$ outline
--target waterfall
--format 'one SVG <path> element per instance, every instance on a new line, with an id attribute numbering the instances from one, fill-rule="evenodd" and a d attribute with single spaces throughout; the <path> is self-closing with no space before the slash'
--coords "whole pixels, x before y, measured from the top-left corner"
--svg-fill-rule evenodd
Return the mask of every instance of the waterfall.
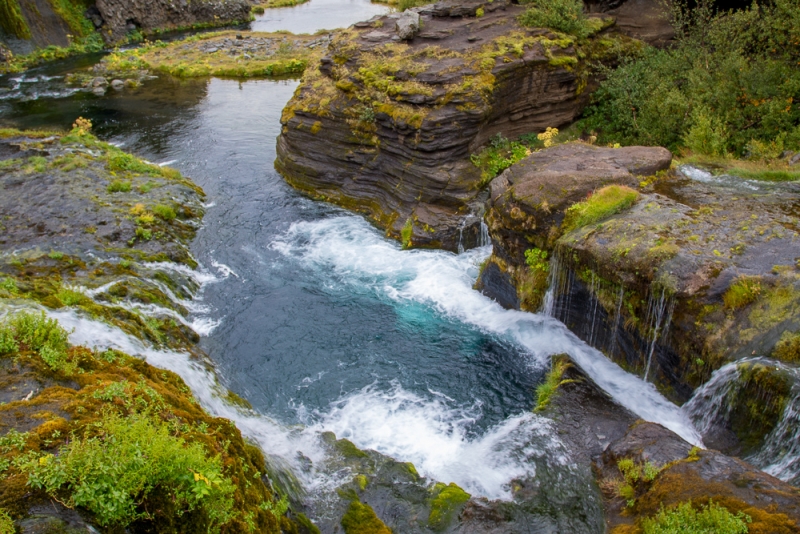
<path id="1" fill-rule="evenodd" d="M 624 296 L 624 286 L 620 284 L 618 292 L 618 298 L 615 317 L 614 325 L 612 333 L 612 341 L 611 354 L 614 355 L 619 347 L 618 333 L 621 322 L 621 312 Z"/>
<path id="2" fill-rule="evenodd" d="M 716 370 L 705 384 L 696 390 L 693 396 L 683 407 L 683 411 L 690 417 L 701 434 L 706 434 L 716 426 L 726 424 L 733 408 L 733 400 L 743 385 L 741 381 L 740 365 L 750 363 L 767 365 L 789 374 L 794 382 L 791 389 L 791 396 L 777 425 L 764 439 L 762 446 L 747 460 L 764 471 L 782 480 L 795 484 L 800 483 L 800 369 L 773 360 L 753 357 L 729 363 Z"/>
<path id="3" fill-rule="evenodd" d="M 488 225 L 487 225 L 482 217 L 480 220 L 480 231 L 478 243 L 478 247 L 483 247 L 487 246 L 491 244 L 491 239 L 489 233 Z"/>

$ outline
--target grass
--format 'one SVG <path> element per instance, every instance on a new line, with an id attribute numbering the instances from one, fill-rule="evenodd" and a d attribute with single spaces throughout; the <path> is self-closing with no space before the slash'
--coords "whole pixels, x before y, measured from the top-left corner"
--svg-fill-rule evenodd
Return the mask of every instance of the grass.
<path id="1" fill-rule="evenodd" d="M 173 208 L 169 206 L 160 204 L 153 207 L 153 212 L 162 219 L 166 221 L 170 221 L 176 218 L 176 214 Z"/>
<path id="2" fill-rule="evenodd" d="M 196 43 L 212 44 L 227 38 L 235 38 L 236 34 L 242 32 L 226 31 L 192 36 L 180 41 L 169 43 L 159 43 L 137 50 L 124 52 L 125 57 L 135 56 L 137 65 L 184 78 L 205 76 L 241 77 L 278 76 L 302 74 L 309 64 L 317 60 L 322 51 L 307 48 L 305 44 L 316 37 L 308 35 L 291 36 L 289 41 L 281 41 L 288 34 L 278 33 L 247 33 L 252 38 L 269 38 L 275 40 L 272 55 L 264 56 L 254 55 L 250 60 L 240 55 L 232 56 L 222 49 L 212 53 L 202 52 Z M 111 58 L 112 63 L 117 58 Z"/>
<path id="3" fill-rule="evenodd" d="M 776 345 L 773 354 L 777 359 L 788 362 L 800 362 L 800 333 L 785 331 Z"/>
<path id="4" fill-rule="evenodd" d="M 25 19 L 22 14 L 18 0 L 0 0 L 0 27 L 8 34 L 21 39 L 31 39 L 31 34 L 30 29 Z"/>
<path id="5" fill-rule="evenodd" d="M 413 223 L 412 218 L 408 218 L 405 223 L 401 230 L 401 240 L 402 246 L 405 250 L 411 246 L 411 240 L 413 233 Z"/>
<path id="6" fill-rule="evenodd" d="M 310 0 L 267 0 L 266 2 L 262 2 L 252 7 L 252 12 L 258 14 L 264 14 L 265 9 L 285 7 L 290 7 L 298 5 L 305 3 Z"/>
<path id="7" fill-rule="evenodd" d="M 548 28 L 583 39 L 587 37 L 595 30 L 595 26 L 587 19 L 583 12 L 583 2 L 579 0 L 527 0 L 519 3 L 529 6 L 527 10 L 517 18 L 522 26 Z"/>
<path id="8" fill-rule="evenodd" d="M 109 193 L 124 192 L 131 192 L 131 182 L 129 181 L 118 180 L 114 180 L 107 186 L 107 190 Z"/>
<path id="9" fill-rule="evenodd" d="M 14 534 L 16 531 L 14 523 L 11 518 L 5 510 L 0 509 L 0 534 Z"/>
<path id="10" fill-rule="evenodd" d="M 551 362 L 551 369 L 547 374 L 544 381 L 536 387 L 537 404 L 534 411 L 542 411 L 547 407 L 555 394 L 559 386 L 572 382 L 572 380 L 562 380 L 565 371 L 572 366 L 566 358 L 555 356 Z"/>
<path id="11" fill-rule="evenodd" d="M 727 509 L 710 501 L 707 506 L 702 506 L 698 509 L 692 506 L 691 500 L 670 509 L 662 508 L 655 517 L 642 520 L 642 529 L 644 534 L 746 534 L 748 530 L 748 523 L 752 522 L 751 517 L 741 512 L 734 514 Z"/>
<path id="12" fill-rule="evenodd" d="M 67 351 L 68 347 L 68 333 L 60 326 L 56 320 L 47 318 L 44 312 L 37 314 L 25 312 L 15 315 L 0 324 L 0 354 L 6 354 L 25 349 L 36 352 L 51 370 L 69 375 L 75 370 L 76 366 L 74 362 L 69 360 Z"/>
<path id="13" fill-rule="evenodd" d="M 629 187 L 617 185 L 610 185 L 595 191 L 587 200 L 575 204 L 566 210 L 562 226 L 564 233 L 595 223 L 631 207 L 639 197 L 639 193 Z"/>
<path id="14" fill-rule="evenodd" d="M 740 309 L 756 301 L 761 291 L 761 281 L 760 277 L 741 277 L 733 283 L 723 295 L 723 301 L 727 309 L 733 310 Z"/>
<path id="15" fill-rule="evenodd" d="M 40 49 L 25 55 L 15 55 L 8 62 L 0 64 L 0 74 L 14 73 L 22 71 L 43 63 L 58 60 L 77 55 L 85 54 L 99 51 L 103 49 L 104 45 L 100 35 L 96 33 L 93 33 L 84 38 L 73 38 L 69 46 L 65 47 L 60 47 L 53 45 Z"/>

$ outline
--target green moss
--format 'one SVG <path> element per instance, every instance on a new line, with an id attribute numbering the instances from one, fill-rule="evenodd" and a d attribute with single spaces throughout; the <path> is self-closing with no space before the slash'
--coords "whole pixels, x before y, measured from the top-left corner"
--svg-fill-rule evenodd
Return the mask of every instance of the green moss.
<path id="1" fill-rule="evenodd" d="M 517 18 L 522 26 L 549 28 L 581 38 L 586 38 L 595 30 L 595 23 L 589 23 L 583 12 L 583 3 L 579 0 L 529 0 L 523 3 L 528 6 L 527 10 Z"/>
<path id="2" fill-rule="evenodd" d="M 58 15 L 68 26 L 73 37 L 86 37 L 94 33 L 95 29 L 93 23 L 83 14 L 91 4 L 80 0 L 48 0 L 53 9 Z"/>
<path id="3" fill-rule="evenodd" d="M 434 530 L 440 531 L 446 529 L 452 521 L 454 515 L 471 496 L 457 485 L 453 483 L 446 485 L 442 483 L 438 483 L 431 489 L 432 497 L 430 504 L 431 509 L 428 521 L 429 526 Z"/>
<path id="4" fill-rule="evenodd" d="M 742 443 L 746 451 L 755 450 L 761 443 L 764 437 L 776 427 L 783 414 L 791 393 L 791 381 L 784 371 L 776 368 L 758 363 L 742 363 L 738 365 L 739 376 L 735 393 L 728 400 L 730 406 L 729 419 L 730 426 Z"/>
<path id="5" fill-rule="evenodd" d="M 124 192 L 131 192 L 131 182 L 129 181 L 118 180 L 114 180 L 107 186 L 107 190 L 109 193 Z"/>
<path id="6" fill-rule="evenodd" d="M 597 190 L 585 201 L 577 203 L 566 210 L 561 229 L 566 233 L 589 224 L 598 222 L 630 207 L 635 203 L 639 196 L 638 192 L 625 186 L 611 185 Z"/>
<path id="7" fill-rule="evenodd" d="M 391 534 L 392 531 L 379 519 L 372 508 L 368 504 L 362 503 L 358 500 L 352 500 L 348 509 L 342 518 L 341 523 L 345 534 Z"/>
<path id="8" fill-rule="evenodd" d="M 367 488 L 368 481 L 367 477 L 363 475 L 357 475 L 354 479 L 355 482 L 358 486 L 361 491 L 363 491 Z"/>
<path id="9" fill-rule="evenodd" d="M 22 13 L 18 0 L 0 0 L 0 27 L 7 33 L 19 39 L 31 39 L 31 34 L 30 29 Z"/>
<path id="10" fill-rule="evenodd" d="M 368 454 L 357 447 L 350 441 L 346 439 L 340 439 L 335 441 L 334 445 L 337 451 L 346 459 L 354 459 L 367 458 Z"/>

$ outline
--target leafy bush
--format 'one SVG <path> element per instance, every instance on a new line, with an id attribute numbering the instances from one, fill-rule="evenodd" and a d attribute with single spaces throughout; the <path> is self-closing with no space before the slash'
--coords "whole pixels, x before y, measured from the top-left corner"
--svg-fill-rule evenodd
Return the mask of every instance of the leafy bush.
<path id="1" fill-rule="evenodd" d="M 643 520 L 642 527 L 644 534 L 745 534 L 749 531 L 747 524 L 751 522 L 751 518 L 740 511 L 735 515 L 725 508 L 712 502 L 707 506 L 702 506 L 699 511 L 688 501 L 668 510 L 662 508 L 655 517 Z"/>
<path id="2" fill-rule="evenodd" d="M 687 10 L 683 5 L 684 13 L 696 13 L 693 20 L 676 17 L 680 44 L 667 50 L 648 49 L 640 57 L 625 59 L 617 70 L 610 72 L 593 97 L 593 106 L 587 111 L 585 127 L 599 132 L 599 140 L 604 143 L 662 145 L 674 150 L 686 148 L 701 154 L 764 157 L 773 156 L 783 149 L 800 149 L 800 73 L 795 60 L 800 56 L 800 13 L 793 0 L 775 0 L 771 2 L 755 3 L 747 10 L 710 15 L 710 10 L 703 9 Z"/>
<path id="3" fill-rule="evenodd" d="M 567 209 L 562 225 L 562 229 L 566 233 L 578 228 L 597 222 L 632 206 L 638 198 L 639 194 L 634 190 L 625 186 L 611 185 L 600 189 L 595 192 L 585 201 L 577 203 Z"/>
<path id="4" fill-rule="evenodd" d="M 519 21 L 523 26 L 548 28 L 581 38 L 587 37 L 591 32 L 591 28 L 583 12 L 583 2 L 579 0 L 529 0 L 520 3 L 528 6 L 527 10 L 519 16 Z"/>
<path id="5" fill-rule="evenodd" d="M 20 348 L 20 344 L 37 353 L 52 370 L 71 374 L 75 369 L 75 363 L 68 361 L 68 332 L 61 327 L 56 320 L 47 318 L 44 312 L 38 314 L 23 312 L 15 315 L 5 321 L 0 327 L 0 352 L 11 352 Z"/>
<path id="6" fill-rule="evenodd" d="M 186 444 L 183 439 L 171 435 L 168 425 L 148 414 L 134 413 L 125 418 L 113 413 L 106 413 L 93 430 L 94 436 L 73 439 L 60 449 L 58 456 L 47 455 L 24 464 L 23 469 L 28 472 L 28 484 L 61 499 L 71 506 L 80 506 L 92 512 L 101 525 L 124 527 L 139 518 L 148 517 L 147 499 L 158 491 L 177 506 L 181 513 L 199 510 L 206 514 L 208 531 L 213 531 L 232 518 L 233 500 L 231 496 L 234 490 L 232 483 L 223 477 L 220 456 L 208 458 L 203 447 L 198 443 Z"/>
<path id="7" fill-rule="evenodd" d="M 531 154 L 531 148 L 524 140 L 518 141 L 510 141 L 499 133 L 491 138 L 489 145 L 478 153 L 472 154 L 470 158 L 472 163 L 477 167 L 482 170 L 482 177 L 479 187 L 483 187 L 503 171 L 518 161 Z"/>

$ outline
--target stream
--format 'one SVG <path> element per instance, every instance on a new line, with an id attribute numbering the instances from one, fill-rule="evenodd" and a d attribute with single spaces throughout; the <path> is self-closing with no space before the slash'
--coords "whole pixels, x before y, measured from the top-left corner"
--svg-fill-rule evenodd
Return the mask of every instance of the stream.
<path id="1" fill-rule="evenodd" d="M 191 320 L 214 367 L 213 372 L 182 354 L 154 350 L 112 328 L 63 311 L 52 314 L 74 331 L 72 341 L 100 347 L 112 346 L 145 356 L 152 364 L 179 372 L 210 412 L 231 419 L 279 463 L 299 473 L 300 457 L 318 461 L 321 454 L 313 437 L 324 430 L 417 467 L 421 474 L 446 483 L 455 482 L 471 493 L 493 499 L 510 499 L 509 481 L 530 471 L 524 456 L 515 453 L 529 433 L 545 433 L 541 453 L 565 454 L 547 419 L 531 413 L 536 390 L 554 354 L 566 353 L 618 402 L 643 418 L 663 424 L 694 444 L 702 441 L 687 416 L 647 383 L 618 367 L 549 316 L 505 310 L 472 288 L 481 262 L 490 254 L 490 246 L 459 253 L 425 250 L 404 251 L 360 217 L 302 196 L 286 184 L 273 168 L 281 110 L 298 85 L 298 80 L 173 79 L 164 75 L 135 91 L 110 92 L 102 97 L 64 87 L 63 74 L 99 60 L 95 56 L 67 61 L 0 79 L 0 126 L 67 129 L 79 115 L 92 120 L 94 134 L 152 162 L 174 166 L 206 190 L 208 209 L 191 251 L 201 266 L 196 278 L 202 285 Z M 313 0 L 295 8 L 270 10 L 253 23 L 253 29 L 311 32 L 330 26 L 343 26 L 387 10 L 363 0 Z M 219 401 L 217 381 L 253 404 L 253 411 L 237 410 Z M 307 490 L 324 484 L 318 472 L 302 477 Z"/>

